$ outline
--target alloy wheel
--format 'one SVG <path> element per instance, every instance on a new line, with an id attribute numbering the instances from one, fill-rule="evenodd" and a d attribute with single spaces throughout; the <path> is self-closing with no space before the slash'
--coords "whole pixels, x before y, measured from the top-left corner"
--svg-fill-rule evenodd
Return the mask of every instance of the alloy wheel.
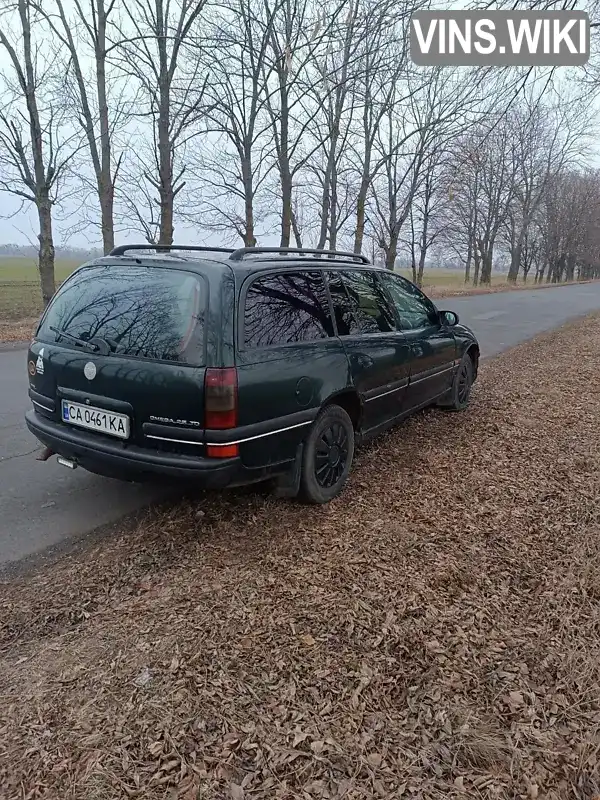
<path id="1" fill-rule="evenodd" d="M 314 466 L 316 482 L 323 488 L 328 489 L 334 486 L 343 476 L 347 463 L 349 452 L 348 436 L 342 424 L 333 421 L 321 434 L 315 450 L 315 462 Z"/>
<path id="2" fill-rule="evenodd" d="M 457 392 L 458 396 L 458 400 L 461 405 L 465 404 L 468 399 L 471 386 L 470 372 L 468 364 L 466 363 L 462 365 L 458 379 L 458 388 Z"/>

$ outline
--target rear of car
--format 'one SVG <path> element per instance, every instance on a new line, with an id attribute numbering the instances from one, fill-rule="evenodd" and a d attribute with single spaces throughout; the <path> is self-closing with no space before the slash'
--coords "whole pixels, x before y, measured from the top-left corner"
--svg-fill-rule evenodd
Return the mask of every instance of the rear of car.
<path id="1" fill-rule="evenodd" d="M 195 262 L 193 268 L 184 259 L 105 258 L 80 268 L 60 288 L 43 316 L 27 358 L 33 410 L 26 414 L 27 424 L 36 437 L 64 459 L 103 475 L 126 478 L 146 477 L 154 474 L 180 477 L 205 476 L 207 485 L 227 485 L 237 469 L 236 448 L 219 448 L 211 453 L 206 444 L 206 428 L 227 428 L 236 424 L 236 377 L 233 350 L 226 342 L 233 334 L 232 272 L 220 264 Z"/>

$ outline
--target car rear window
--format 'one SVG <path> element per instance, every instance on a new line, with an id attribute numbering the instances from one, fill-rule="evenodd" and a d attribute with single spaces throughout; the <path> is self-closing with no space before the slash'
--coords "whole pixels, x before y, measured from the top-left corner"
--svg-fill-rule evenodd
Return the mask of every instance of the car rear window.
<path id="1" fill-rule="evenodd" d="M 114 352 L 135 357 L 203 365 L 204 325 L 206 294 L 204 286 L 199 277 L 191 273 L 168 268 L 120 265 L 98 265 L 84 268 L 67 281 L 52 300 L 37 333 L 37 338 L 42 341 L 68 343 L 51 329 L 54 328 L 87 341 L 96 337 L 106 340 Z"/>

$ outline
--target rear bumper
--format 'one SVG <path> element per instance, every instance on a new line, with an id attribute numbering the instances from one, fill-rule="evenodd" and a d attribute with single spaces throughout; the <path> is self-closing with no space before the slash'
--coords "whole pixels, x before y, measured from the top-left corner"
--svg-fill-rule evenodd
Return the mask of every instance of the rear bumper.
<path id="1" fill-rule="evenodd" d="M 76 429 L 72 430 L 61 424 L 43 417 L 30 409 L 25 415 L 26 424 L 33 435 L 55 453 L 74 461 L 88 471 L 111 477 L 134 480 L 168 477 L 175 479 L 191 479 L 197 485 L 207 488 L 224 488 L 233 484 L 237 485 L 254 482 L 265 477 L 264 470 L 250 470 L 245 468 L 238 457 L 223 459 L 213 459 L 149 451 L 134 445 L 124 446 L 122 442 L 101 439 L 95 434 Z"/>

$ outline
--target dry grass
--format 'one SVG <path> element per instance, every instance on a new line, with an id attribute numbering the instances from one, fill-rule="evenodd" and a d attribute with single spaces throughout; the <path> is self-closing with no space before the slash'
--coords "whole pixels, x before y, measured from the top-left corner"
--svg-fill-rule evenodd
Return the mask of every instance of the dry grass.
<path id="1" fill-rule="evenodd" d="M 29 337 L 31 329 L 42 311 L 42 301 L 37 267 L 35 259 L 11 257 L 0 257 L 0 341 L 12 341 Z M 76 261 L 65 259 L 57 259 L 55 273 L 59 285 L 73 270 L 78 265 Z M 25 336 L 21 336 L 24 328 L 28 330 Z"/>
<path id="2" fill-rule="evenodd" d="M 600 482 L 599 393 L 600 317 L 539 338 L 484 366 L 471 409 L 461 416 L 435 412 L 421 415 L 360 453 L 348 491 L 328 508 L 307 508 L 247 492 L 199 497 L 148 514 L 140 526 L 4 585 L 0 624 L 0 793 L 3 799 L 38 798 L 97 800 L 134 797 L 147 800 L 365 798 L 569 798 L 589 800 L 600 793 Z"/>

